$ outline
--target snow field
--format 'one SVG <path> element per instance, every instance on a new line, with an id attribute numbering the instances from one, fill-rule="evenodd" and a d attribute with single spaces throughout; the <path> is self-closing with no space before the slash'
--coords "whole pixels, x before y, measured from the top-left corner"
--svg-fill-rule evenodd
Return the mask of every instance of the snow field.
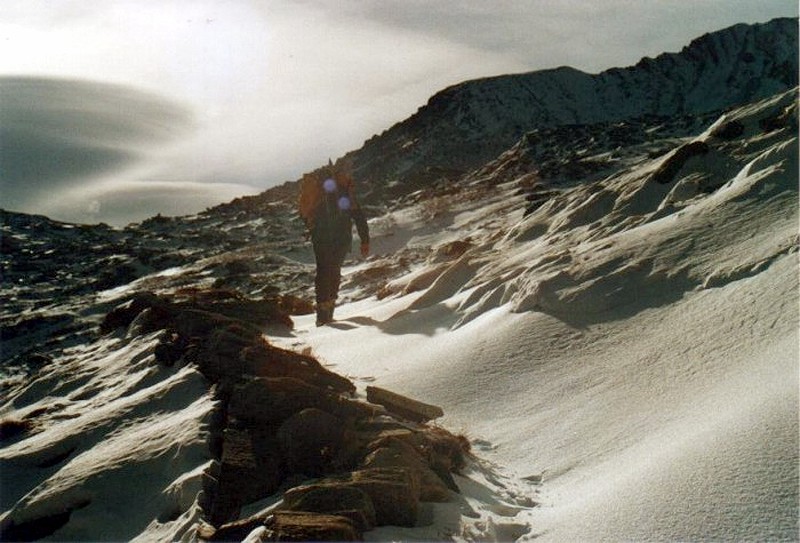
<path id="1" fill-rule="evenodd" d="M 499 497 L 513 480 L 536 508 L 520 507 L 509 517 L 499 517 L 484 500 L 475 507 L 496 525 L 524 527 L 512 536 L 548 540 L 793 540 L 798 527 L 798 259 L 797 132 L 763 130 L 761 120 L 778 115 L 796 100 L 796 91 L 732 113 L 723 122 L 741 122 L 745 138 L 731 143 L 714 138 L 715 125 L 694 140 L 708 145 L 710 160 L 688 157 L 663 187 L 651 181 L 673 153 L 588 187 L 566 191 L 523 219 L 511 190 L 482 207 L 453 204 L 451 221 L 422 238 L 397 234 L 398 238 L 435 248 L 458 233 L 476 246 L 446 267 L 426 290 L 383 300 L 364 300 L 339 307 L 334 325 L 315 329 L 311 317 L 298 318 L 296 337 L 285 341 L 296 348 L 310 346 L 318 357 L 362 385 L 372 382 L 444 408 L 443 424 L 472 438 L 479 456 L 495 462 L 507 483 L 487 484 Z M 459 536 L 469 540 L 499 536 L 487 528 L 479 533 L 465 529 Z M 413 272 L 415 278 L 434 267 L 428 262 Z M 703 193 L 697 179 L 720 188 Z M 522 477 L 544 482 L 533 489 Z"/>

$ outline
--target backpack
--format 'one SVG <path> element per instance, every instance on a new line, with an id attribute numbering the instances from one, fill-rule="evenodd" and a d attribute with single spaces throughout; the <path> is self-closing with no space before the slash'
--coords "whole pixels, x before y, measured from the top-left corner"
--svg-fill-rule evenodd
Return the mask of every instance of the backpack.
<path id="1" fill-rule="evenodd" d="M 299 204 L 299 212 L 313 236 L 319 239 L 331 242 L 349 243 L 352 238 L 351 227 L 352 229 L 351 210 L 354 204 L 351 192 L 353 185 L 352 178 L 348 175 L 341 173 L 333 173 L 332 168 L 315 174 L 306 174 L 301 181 Z"/>

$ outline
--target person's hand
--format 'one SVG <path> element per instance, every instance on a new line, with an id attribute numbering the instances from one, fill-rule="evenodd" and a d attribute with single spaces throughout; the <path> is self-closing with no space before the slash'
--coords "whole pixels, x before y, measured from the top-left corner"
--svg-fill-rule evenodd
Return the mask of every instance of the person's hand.
<path id="1" fill-rule="evenodd" d="M 369 255 L 370 246 L 368 242 L 364 243 L 362 241 L 360 248 L 360 253 L 363 258 L 365 258 Z"/>

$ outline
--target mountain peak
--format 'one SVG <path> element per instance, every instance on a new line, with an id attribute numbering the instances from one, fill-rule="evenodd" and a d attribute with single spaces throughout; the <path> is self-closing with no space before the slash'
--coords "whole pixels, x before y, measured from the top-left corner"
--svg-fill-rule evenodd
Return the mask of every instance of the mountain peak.
<path id="1" fill-rule="evenodd" d="M 760 99 L 798 85 L 798 38 L 797 19 L 782 18 L 756 25 L 740 24 L 699 37 L 677 53 L 664 53 L 655 58 L 644 57 L 634 66 L 610 69 L 598 74 L 589 74 L 567 66 L 526 73 L 496 76 L 468 81 L 448 87 L 437 93 L 412 116 L 367 141 L 362 148 L 347 155 L 355 166 L 356 176 L 366 187 L 368 200 L 379 201 L 404 186 L 403 191 L 423 186 L 432 181 L 432 167 L 453 177 L 467 172 L 508 149 L 527 132 L 538 128 L 620 121 L 646 116 L 699 115 Z"/>

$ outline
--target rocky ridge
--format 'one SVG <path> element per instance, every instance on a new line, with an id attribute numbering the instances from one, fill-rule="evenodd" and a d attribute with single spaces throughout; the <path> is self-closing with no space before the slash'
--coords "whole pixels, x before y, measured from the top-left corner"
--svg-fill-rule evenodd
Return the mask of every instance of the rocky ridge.
<path id="1" fill-rule="evenodd" d="M 26 372 L 38 352 L 55 350 L 90 338 L 107 308 L 103 300 L 115 290 L 132 284 L 152 291 L 200 282 L 212 287 L 235 289 L 251 297 L 269 298 L 278 293 L 307 296 L 313 275 L 297 252 L 303 244 L 302 227 L 288 203 L 274 202 L 253 209 L 217 209 L 187 217 L 155 217 L 119 230 L 105 225 L 79 225 L 64 223 L 44 217 L 0 210 L 0 270 L 5 309 L 0 316 L 0 340 L 3 344 L 3 373 L 7 376 Z M 94 308 L 86 307 L 87 298 L 92 299 Z"/>
<path id="2" fill-rule="evenodd" d="M 210 289 L 179 289 L 170 296 L 138 292 L 106 314 L 100 325 L 100 334 L 124 333 L 127 342 L 156 332 L 160 339 L 153 349 L 154 362 L 164 369 L 194 364 L 207 381 L 217 404 L 209 430 L 208 445 L 213 461 L 205 471 L 199 504 L 204 521 L 197 529 L 200 541 L 239 541 L 258 528 L 271 540 L 360 540 L 363 533 L 382 525 L 415 526 L 421 502 L 447 501 L 458 488 L 450 474 L 463 469 L 469 450 L 469 442 L 429 423 L 431 407 L 392 393 L 391 402 L 369 397 L 374 403 L 354 398 L 355 384 L 323 367 L 313 356 L 274 347 L 265 340 L 261 331 L 265 326 L 292 327 L 287 311 L 294 311 L 297 300 L 285 297 L 268 301 L 251 300 L 230 291 Z M 32 540 L 54 533 L 70 520 L 71 511 L 61 514 L 18 520 L 12 513 L 0 523 L 0 541 Z M 17 423 L 13 432 L 5 420 L 3 440 L 24 438 L 36 430 L 36 416 Z M 283 496 L 276 505 L 240 519 L 241 507 L 269 497 Z M 397 409 L 398 397 L 405 409 Z"/>
<path id="3" fill-rule="evenodd" d="M 369 201 L 379 201 L 400 191 L 418 188 L 438 179 L 454 180 L 511 147 L 529 130 L 623 121 L 649 116 L 672 117 L 703 114 L 760 99 L 794 86 L 798 81 L 798 20 L 785 18 L 762 24 L 735 26 L 699 37 L 678 53 L 665 53 L 654 59 L 644 58 L 635 66 L 611 69 L 598 74 L 588 74 L 568 67 L 468 81 L 443 90 L 435 95 L 412 116 L 367 141 L 362 148 L 347 154 L 344 159 L 352 162 L 357 179 L 365 185 Z"/>
<path id="4" fill-rule="evenodd" d="M 798 84 L 798 19 L 780 18 L 761 24 L 740 24 L 699 37 L 677 53 L 663 53 L 654 59 L 646 57 L 634 66 L 610 69 L 598 74 L 589 74 L 567 67 L 467 81 L 439 91 L 413 115 L 366 141 L 362 147 L 339 158 L 352 167 L 364 203 L 383 213 L 393 200 L 432 186 L 458 183 L 461 178 L 529 138 L 532 131 L 542 134 L 567 133 L 586 126 L 642 125 L 659 126 L 658 118 L 678 128 L 677 119 L 683 119 L 684 129 L 675 137 L 686 137 L 695 132 L 698 121 L 716 118 L 728 108 L 768 97 Z M 297 194 L 297 182 L 291 181 L 255 196 L 239 198 L 219 208 L 250 208 L 274 201 L 291 201 Z"/>

